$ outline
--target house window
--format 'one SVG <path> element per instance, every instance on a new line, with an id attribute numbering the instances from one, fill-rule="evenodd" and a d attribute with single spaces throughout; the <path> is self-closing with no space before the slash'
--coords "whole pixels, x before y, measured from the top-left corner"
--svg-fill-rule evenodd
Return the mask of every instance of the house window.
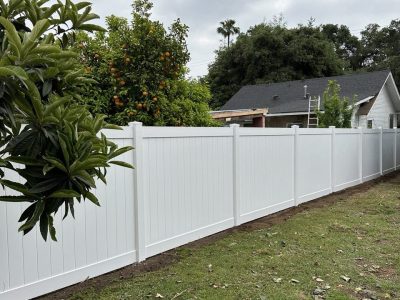
<path id="1" fill-rule="evenodd" d="M 389 128 L 393 128 L 394 126 L 394 115 L 392 114 L 390 114 L 389 119 Z"/>
<path id="2" fill-rule="evenodd" d="M 372 126 L 372 120 L 368 120 L 367 123 L 367 128 L 370 128 L 371 130 Z"/>

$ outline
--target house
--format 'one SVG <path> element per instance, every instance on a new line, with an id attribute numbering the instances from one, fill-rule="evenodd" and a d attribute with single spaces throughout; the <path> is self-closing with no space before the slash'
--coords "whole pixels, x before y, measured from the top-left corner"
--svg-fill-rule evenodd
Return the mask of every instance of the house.
<path id="1" fill-rule="evenodd" d="M 352 74 L 340 76 L 327 77 L 268 84 L 263 84 L 244 86 L 222 107 L 220 111 L 231 111 L 262 108 L 267 108 L 268 112 L 265 117 L 265 127 L 289 127 L 296 124 L 302 127 L 314 127 L 312 121 L 315 117 L 313 103 L 309 100 L 321 98 L 329 80 L 335 80 L 341 87 L 341 96 L 347 96 L 351 102 L 355 95 L 354 109 L 351 123 L 352 127 L 375 128 L 381 127 L 386 128 L 400 127 L 400 97 L 391 72 L 388 70 L 372 72 Z M 320 101 L 320 110 L 323 111 L 323 100 Z M 251 126 L 251 124 L 244 124 L 244 126 Z"/>

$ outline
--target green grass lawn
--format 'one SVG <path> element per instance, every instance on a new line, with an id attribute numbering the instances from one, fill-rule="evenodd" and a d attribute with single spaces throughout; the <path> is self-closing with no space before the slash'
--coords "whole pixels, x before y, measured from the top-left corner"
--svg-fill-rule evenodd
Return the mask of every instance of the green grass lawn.
<path id="1" fill-rule="evenodd" d="M 346 192 L 330 196 L 321 200 L 332 201 L 332 197 L 338 202 L 321 207 L 315 207 L 302 211 L 286 220 L 271 226 L 267 222 L 245 229 L 238 229 L 217 239 L 206 245 L 190 245 L 174 250 L 180 258 L 156 271 L 138 273 L 127 279 L 116 279 L 103 287 L 82 289 L 78 294 L 71 295 L 71 299 L 146 299 L 150 298 L 179 299 L 366 299 L 400 299 L 400 174 L 359 192 Z M 314 297 L 313 292 L 320 294 Z"/>

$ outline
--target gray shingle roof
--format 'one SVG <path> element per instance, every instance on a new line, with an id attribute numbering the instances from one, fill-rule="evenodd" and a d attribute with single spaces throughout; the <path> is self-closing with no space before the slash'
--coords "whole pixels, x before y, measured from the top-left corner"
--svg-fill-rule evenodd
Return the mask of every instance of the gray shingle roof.
<path id="1" fill-rule="evenodd" d="M 326 88 L 329 80 L 335 80 L 340 84 L 341 90 L 341 96 L 345 96 L 351 99 L 357 94 L 357 100 L 361 100 L 371 96 L 378 94 L 390 72 L 389 70 L 380 71 L 365 73 L 352 74 L 340 76 L 318 78 L 268 84 L 251 85 L 242 87 L 221 109 L 222 110 L 252 109 L 253 108 L 268 108 L 270 114 L 279 113 L 285 113 L 304 112 L 308 111 L 308 100 L 304 99 L 304 85 L 308 86 L 307 91 L 312 96 L 322 96 L 323 92 Z"/>

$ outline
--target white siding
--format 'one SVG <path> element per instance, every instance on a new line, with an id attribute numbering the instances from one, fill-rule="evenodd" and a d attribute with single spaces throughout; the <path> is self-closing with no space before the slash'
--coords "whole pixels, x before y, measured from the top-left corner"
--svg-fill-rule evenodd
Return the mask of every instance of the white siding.
<path id="1" fill-rule="evenodd" d="M 378 128 L 380 127 L 385 128 L 389 128 L 389 115 L 395 113 L 395 109 L 391 100 L 389 90 L 388 83 L 386 82 L 380 93 L 378 95 L 367 117 L 369 121 L 372 120 L 373 128 Z"/>

